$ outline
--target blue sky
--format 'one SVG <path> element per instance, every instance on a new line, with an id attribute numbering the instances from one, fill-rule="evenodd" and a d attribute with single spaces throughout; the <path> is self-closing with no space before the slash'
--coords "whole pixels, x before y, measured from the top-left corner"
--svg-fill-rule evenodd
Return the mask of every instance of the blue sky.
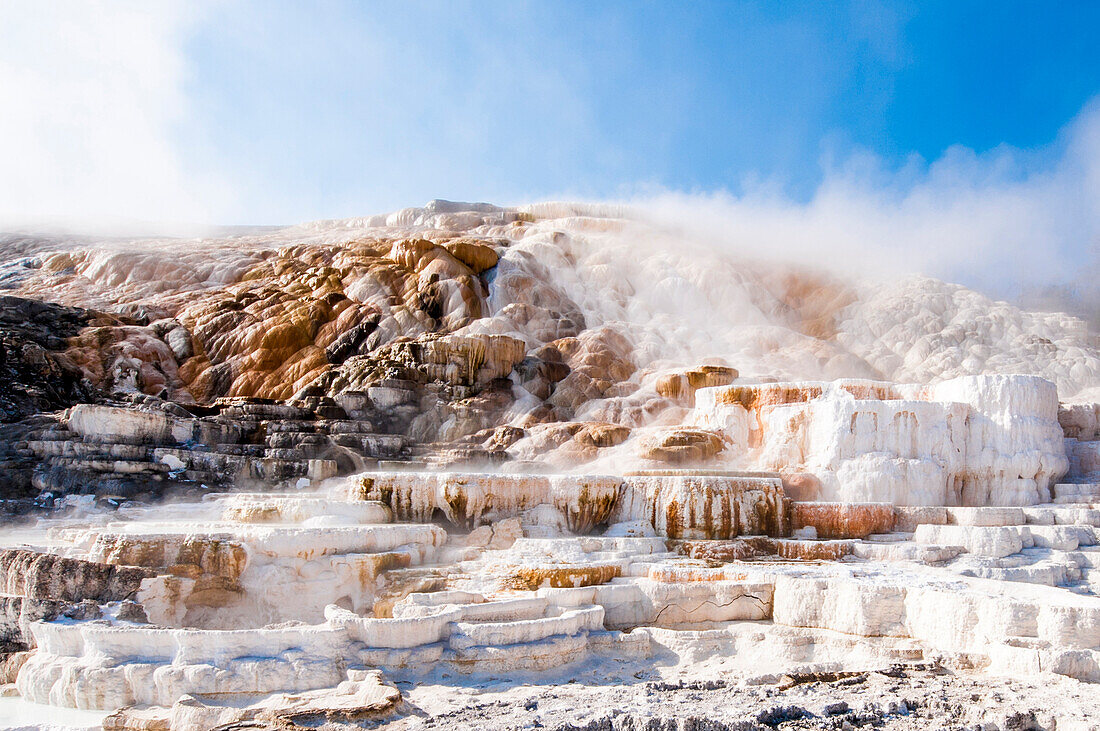
<path id="1" fill-rule="evenodd" d="M 765 194 L 805 206 L 845 181 L 872 197 L 957 182 L 982 190 L 1054 175 L 1071 180 L 1075 156 L 1065 151 L 1100 123 L 1091 101 L 1100 89 L 1100 2 L 939 2 L 459 2 L 190 2 L 9 0 L 0 6 L 0 90 L 7 102 L 0 130 L 0 218 L 105 218 L 230 223 L 279 223 L 386 211 L 438 197 L 512 203 L 551 198 L 624 199 L 679 193 L 740 197 Z M 1072 214 L 1094 221 L 1092 205 Z"/>
<path id="2" fill-rule="evenodd" d="M 829 166 L 861 152 L 871 152 L 888 168 L 938 159 L 953 145 L 983 152 L 1003 144 L 1024 149 L 1047 146 L 1100 88 L 1100 3 L 748 3 L 564 2 L 542 3 L 272 3 L 216 4 L 194 21 L 185 40 L 187 113 L 175 133 L 196 169 L 218 169 L 242 195 L 240 213 L 248 220 L 354 215 L 445 197 L 512 202 L 549 197 L 619 197 L 650 189 L 742 191 L 747 184 L 772 184 L 799 200 L 812 195 Z"/>

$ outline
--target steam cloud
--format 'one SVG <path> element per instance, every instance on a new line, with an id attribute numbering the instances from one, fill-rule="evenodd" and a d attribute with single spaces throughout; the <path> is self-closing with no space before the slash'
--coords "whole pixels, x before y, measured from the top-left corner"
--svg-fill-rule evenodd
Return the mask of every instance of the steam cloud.
<path id="1" fill-rule="evenodd" d="M 1100 100 L 1093 100 L 1045 149 L 1023 150 L 1002 146 L 981 154 L 956 146 L 931 163 L 915 158 L 898 170 L 870 153 L 856 153 L 827 166 L 823 181 L 807 202 L 795 200 L 767 183 L 748 186 L 743 195 L 720 191 L 649 191 L 625 198 L 658 223 L 690 239 L 756 258 L 777 258 L 838 271 L 884 275 L 918 272 L 961 283 L 1028 306 L 1068 310 L 1100 325 L 1100 205 Z M 115 5 L 110 12 L 80 3 L 13 3 L 0 12 L 0 84 L 10 101 L 0 124 L 0 222 L 7 227 L 47 222 L 74 230 L 104 230 L 104 217 L 163 222 L 227 223 L 248 218 L 236 202 L 265 199 L 264 190 L 237 190 L 224 181 L 241 179 L 236 171 L 191 169 L 179 130 L 189 121 L 187 35 L 202 11 L 177 8 L 157 13 L 140 3 Z M 430 175 L 421 181 L 424 200 L 441 195 Z M 58 39 L 52 48 L 34 47 L 43 36 Z M 476 183 L 464 195 L 480 198 Z M 255 186 L 272 185 L 253 176 Z"/>
<path id="2" fill-rule="evenodd" d="M 630 201 L 661 225 L 748 256 L 797 262 L 843 274 L 894 275 L 920 273 L 964 284 L 1025 305 L 1046 309 L 1065 309 L 1100 325 L 1100 186 L 1100 102 L 1092 102 L 1062 132 L 1057 141 L 1043 150 L 1025 151 L 1003 146 L 982 155 L 957 146 L 929 165 L 915 159 L 902 169 L 891 173 L 874 155 L 857 156 L 830 170 L 810 200 L 802 204 L 761 185 L 738 197 L 725 192 L 693 194 L 664 192 Z"/>

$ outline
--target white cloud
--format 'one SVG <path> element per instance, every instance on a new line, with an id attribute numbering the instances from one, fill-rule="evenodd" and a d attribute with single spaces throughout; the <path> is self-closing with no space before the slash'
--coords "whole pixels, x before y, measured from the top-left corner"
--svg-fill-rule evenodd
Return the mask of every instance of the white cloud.
<path id="1" fill-rule="evenodd" d="M 5 0 L 0 11 L 0 225 L 67 218 L 75 229 L 112 219 L 206 223 L 253 221 L 274 215 L 327 215 L 334 207 L 351 215 L 374 213 L 370 186 L 384 186 L 392 198 L 431 186 L 431 197 L 479 197 L 488 190 L 515 196 L 506 176 L 483 175 L 482 190 L 462 190 L 478 161 L 535 171 L 532 189 L 544 189 L 574 172 L 572 141 L 595 134 L 586 100 L 567 80 L 584 72 L 512 62 L 530 40 L 522 35 L 495 45 L 481 35 L 467 39 L 479 52 L 472 85 L 435 67 L 437 60 L 403 56 L 384 32 L 360 64 L 348 66 L 348 52 L 323 47 L 330 29 L 324 22 L 299 39 L 256 24 L 262 8 L 229 12 L 229 45 L 278 37 L 301 51 L 279 69 L 306 90 L 317 75 L 362 86 L 357 107 L 338 94 L 293 97 L 294 85 L 269 99 L 259 119 L 216 108 L 202 120 L 189 99 L 188 38 L 201 20 L 211 21 L 206 3 L 40 1 Z M 892 273 L 917 271 L 963 282 L 1008 297 L 1067 282 L 1084 302 L 1100 302 L 1095 276 L 1100 237 L 1100 102 L 1088 106 L 1047 150 L 1024 151 L 1003 147 L 981 155 L 955 147 L 930 164 L 920 160 L 893 171 L 871 154 L 858 154 L 827 165 L 825 180 L 808 202 L 796 202 L 765 181 L 739 197 L 723 192 L 696 194 L 667 192 L 634 201 L 663 221 L 746 254 L 779 257 L 836 269 Z M 304 168 L 300 158 L 282 160 L 273 144 L 342 128 L 324 123 L 340 114 L 362 118 L 352 141 L 334 133 Z M 243 158 L 211 141 L 206 155 L 194 146 L 229 125 L 241 125 L 264 141 Z M 498 147 L 509 123 L 531 132 L 511 147 Z M 540 93 L 524 95 L 521 103 L 499 90 L 521 87 L 521 80 Z M 616 142 L 595 137 L 591 143 L 613 158 Z M 371 43 L 358 31 L 341 39 L 357 48 Z M 327 181 L 362 167 L 370 172 L 328 186 Z M 399 165 L 384 166 L 380 151 L 398 150 Z M 389 100 L 386 114 L 368 113 L 376 98 Z M 320 64 L 301 77 L 289 74 L 299 63 Z M 262 128 L 263 115 L 297 124 Z M 251 163 L 273 159 L 278 162 L 259 176 Z M 273 61 L 262 53 L 251 59 L 258 69 Z M 447 114 L 425 114 L 425 100 Z M 445 140 L 442 146 L 419 144 L 424 138 Z M 265 53 L 283 53 L 278 43 Z"/>
<path id="2" fill-rule="evenodd" d="M 963 148 L 953 148 L 929 165 L 917 160 L 897 171 L 889 171 L 874 155 L 856 155 L 827 171 L 823 182 L 808 202 L 796 202 L 764 184 L 739 197 L 725 192 L 694 194 L 668 192 L 633 201 L 664 224 L 682 228 L 696 237 L 753 256 L 797 261 L 833 270 L 884 275 L 918 272 L 966 283 L 1013 299 L 1031 290 L 1068 282 L 1077 286 L 1080 299 L 1091 302 L 1100 288 L 1081 272 L 1092 264 L 1094 273 L 1100 246 L 1100 102 L 1088 105 L 1047 150 L 1025 151 L 1002 147 L 981 155 Z"/>
<path id="3" fill-rule="evenodd" d="M 187 121 L 185 38 L 197 12 L 193 6 L 155 2 L 45 2 L 31 0 L 0 3 L 0 162 L 0 221 L 15 223 L 63 218 L 84 224 L 120 218 L 153 221 L 207 221 L 218 212 L 209 202 L 226 200 L 226 191 L 213 179 L 191 169 L 173 142 L 174 130 Z"/>

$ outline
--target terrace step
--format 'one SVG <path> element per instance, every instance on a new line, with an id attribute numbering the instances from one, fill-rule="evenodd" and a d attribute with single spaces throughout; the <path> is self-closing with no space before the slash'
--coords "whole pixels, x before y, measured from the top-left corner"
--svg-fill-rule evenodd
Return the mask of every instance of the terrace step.
<path id="1" fill-rule="evenodd" d="M 145 474 L 163 474 L 170 471 L 168 466 L 160 463 L 151 461 L 120 459 L 115 460 L 107 459 L 97 459 L 93 457 L 58 457 L 49 461 L 53 466 L 104 473 L 113 473 L 122 475 Z"/>
<path id="2" fill-rule="evenodd" d="M 1100 483 L 1056 483 L 1052 489 L 1054 503 L 1077 502 L 1100 502 Z"/>
<path id="3" fill-rule="evenodd" d="M 36 457 L 43 458 L 64 456 L 68 457 L 96 457 L 132 460 L 148 460 L 151 454 L 150 447 L 128 444 L 93 443 L 71 440 L 32 440 L 27 442 L 26 446 Z"/>

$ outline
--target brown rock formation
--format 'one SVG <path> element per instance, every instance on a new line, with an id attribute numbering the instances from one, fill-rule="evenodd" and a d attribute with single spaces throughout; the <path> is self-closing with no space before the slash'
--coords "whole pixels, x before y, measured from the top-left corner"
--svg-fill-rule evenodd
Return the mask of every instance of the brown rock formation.
<path id="1" fill-rule="evenodd" d="M 619 564 L 598 564 L 590 563 L 573 565 L 565 564 L 550 564 L 543 566 L 527 566 L 519 568 L 509 576 L 506 582 L 511 588 L 533 591 L 543 587 L 570 588 L 603 584 L 620 575 L 622 570 Z"/>
<path id="2" fill-rule="evenodd" d="M 611 328 L 606 326 L 597 329 L 584 331 L 581 335 L 554 341 L 551 345 L 562 355 L 562 360 L 571 372 L 559 383 L 548 401 L 564 414 L 571 416 L 579 406 L 588 401 L 606 396 L 614 385 L 629 378 L 636 370 L 631 358 L 633 347 L 629 340 Z"/>
<path id="3" fill-rule="evenodd" d="M 685 428 L 664 429 L 641 442 L 638 455 L 646 459 L 672 465 L 700 464 L 718 455 L 724 449 L 725 444 L 720 434 L 708 430 Z"/>
<path id="4" fill-rule="evenodd" d="M 812 527 L 816 530 L 818 538 L 825 539 L 865 538 L 873 533 L 887 533 L 893 530 L 895 522 L 895 510 L 893 505 L 886 503 L 837 503 L 815 502 L 794 502 L 791 509 L 791 521 L 793 530 Z"/>
<path id="5" fill-rule="evenodd" d="M 138 566 L 150 569 L 165 570 L 174 575 L 192 578 L 207 574 L 234 580 L 239 578 L 248 562 L 247 552 L 240 543 L 214 536 L 191 538 L 175 535 L 155 536 L 132 536 L 106 533 L 99 536 L 90 553 L 106 563 L 118 566 Z"/>
<path id="6" fill-rule="evenodd" d="M 695 393 L 699 388 L 730 385 L 738 376 L 738 370 L 727 366 L 709 365 L 704 365 L 691 369 L 665 374 L 658 379 L 655 385 L 657 392 L 661 395 L 687 407 L 693 407 L 695 402 Z"/>
<path id="7" fill-rule="evenodd" d="M 787 534 L 787 503 L 778 477 L 729 473 L 702 474 L 695 471 L 654 470 L 628 473 L 624 480 L 624 488 L 617 510 L 620 517 L 643 518 L 653 525 L 658 534 L 675 539 L 730 539 L 742 536 L 762 535 L 779 536 Z"/>
<path id="8" fill-rule="evenodd" d="M 142 580 L 154 576 L 153 572 L 132 565 L 113 565 L 18 549 L 0 549 L 0 593 L 28 598 L 75 602 L 91 599 L 98 602 L 121 601 L 133 598 L 140 586 Z"/>
<path id="9" fill-rule="evenodd" d="M 731 404 L 739 404 L 750 411 L 758 411 L 765 407 L 805 402 L 821 397 L 826 384 L 814 384 L 766 383 L 768 384 L 734 385 L 723 388 L 717 398 L 718 403 Z M 893 384 L 861 380 L 845 381 L 835 381 L 833 385 L 851 394 L 858 399 L 873 399 L 884 400 L 901 398 Z"/>
<path id="10" fill-rule="evenodd" d="M 814 561 L 827 561 L 836 560 L 851 553 L 851 541 L 814 541 L 783 539 L 759 536 L 752 536 L 729 540 L 689 540 L 676 542 L 676 550 L 691 558 L 704 560 L 710 565 L 720 565 L 735 561 L 778 559 Z"/>
<path id="11" fill-rule="evenodd" d="M 71 344 L 70 355 L 87 373 L 92 383 L 109 391 L 131 391 L 185 400 L 184 392 L 202 403 L 226 395 L 287 399 L 336 363 L 402 337 L 451 332 L 482 315 L 486 288 L 477 276 L 496 264 L 496 251 L 477 240 L 371 239 L 334 244 L 304 244 L 257 251 L 165 249 L 157 252 L 80 250 L 53 253 L 45 258 L 41 272 L 24 285 L 27 291 L 61 288 L 70 299 L 103 304 L 125 302 L 130 310 L 143 314 L 84 332 Z"/>

